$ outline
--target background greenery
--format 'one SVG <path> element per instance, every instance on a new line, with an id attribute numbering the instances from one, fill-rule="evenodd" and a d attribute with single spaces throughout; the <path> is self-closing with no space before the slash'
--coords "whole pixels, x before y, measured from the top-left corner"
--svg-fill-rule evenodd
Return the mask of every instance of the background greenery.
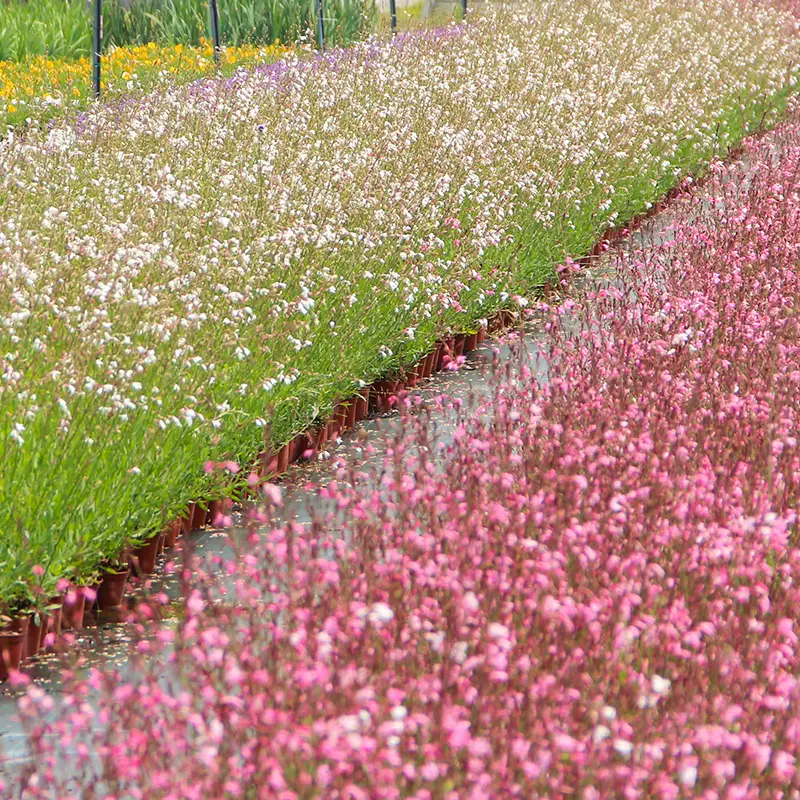
<path id="1" fill-rule="evenodd" d="M 4 0 L 0 5 L 0 61 L 20 61 L 41 54 L 57 59 L 87 57 L 91 51 L 91 3 L 86 0 Z M 205 0 L 104 0 L 104 47 L 138 45 L 152 42 L 167 44 L 182 43 L 197 46 L 209 35 L 208 4 Z M 228 45 L 296 40 L 314 28 L 314 0 L 219 0 L 222 40 Z M 331 45 L 345 44 L 357 38 L 366 26 L 373 26 L 375 14 L 374 0 L 325 0 L 326 36 Z"/>

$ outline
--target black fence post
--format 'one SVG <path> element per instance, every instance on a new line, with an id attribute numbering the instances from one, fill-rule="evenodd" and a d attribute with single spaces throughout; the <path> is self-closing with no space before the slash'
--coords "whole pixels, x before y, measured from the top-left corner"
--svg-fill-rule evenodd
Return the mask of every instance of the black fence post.
<path id="1" fill-rule="evenodd" d="M 324 51 L 325 45 L 324 15 L 323 0 L 316 0 L 317 32 L 318 48 L 320 52 Z"/>
<path id="2" fill-rule="evenodd" d="M 465 20 L 467 15 L 467 0 L 461 0 L 462 14 L 462 19 Z"/>
<path id="3" fill-rule="evenodd" d="M 211 29 L 213 49 L 214 61 L 218 67 L 220 60 L 221 47 L 220 38 L 220 20 L 217 0 L 209 0 Z"/>
<path id="4" fill-rule="evenodd" d="M 396 0 L 389 0 L 389 4 L 391 21 L 391 30 L 393 34 L 396 32 L 397 21 L 396 4 Z"/>
<path id="5" fill-rule="evenodd" d="M 99 98 L 101 91 L 101 62 L 102 40 L 102 0 L 94 0 L 94 13 L 92 59 L 92 75 L 93 89 L 95 98 Z"/>

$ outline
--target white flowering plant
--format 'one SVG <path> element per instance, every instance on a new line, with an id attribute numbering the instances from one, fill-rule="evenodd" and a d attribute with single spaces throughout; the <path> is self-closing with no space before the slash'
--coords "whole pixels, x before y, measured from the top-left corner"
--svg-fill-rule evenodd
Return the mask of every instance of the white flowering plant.
<path id="1" fill-rule="evenodd" d="M 600 232 L 645 211 L 670 188 L 726 151 L 748 131 L 775 122 L 794 86 L 800 45 L 793 16 L 743 0 L 539 0 L 513 8 L 492 7 L 466 24 L 371 41 L 308 60 L 290 56 L 274 65 L 93 109 L 77 121 L 9 137 L 0 144 L 0 503 L 2 595 L 26 585 L 34 566 L 45 566 L 43 581 L 84 578 L 129 542 L 140 543 L 209 487 L 203 463 L 228 459 L 248 464 L 266 444 L 282 445 L 362 385 L 421 357 L 446 330 L 470 330 L 505 303 L 529 296 L 554 276 L 556 265 L 587 252 Z"/>

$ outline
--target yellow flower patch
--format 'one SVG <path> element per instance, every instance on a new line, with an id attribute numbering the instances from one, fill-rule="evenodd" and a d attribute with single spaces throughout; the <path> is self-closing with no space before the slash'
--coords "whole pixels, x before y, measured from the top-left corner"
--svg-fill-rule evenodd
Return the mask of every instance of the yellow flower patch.
<path id="1" fill-rule="evenodd" d="M 85 107 L 93 99 L 90 60 L 85 58 L 69 61 L 51 59 L 45 56 L 36 56 L 24 62 L 0 61 L 0 128 L 30 120 L 43 121 L 57 115 Z M 212 43 L 205 41 L 198 48 L 181 44 L 164 46 L 153 43 L 139 46 L 117 47 L 103 55 L 103 94 L 111 95 L 140 90 L 151 90 L 170 83 L 179 83 L 206 74 L 215 68 Z M 268 46 L 246 45 L 222 48 L 220 71 L 228 72 L 240 66 L 270 63 L 289 51 L 290 47 L 278 43 Z"/>

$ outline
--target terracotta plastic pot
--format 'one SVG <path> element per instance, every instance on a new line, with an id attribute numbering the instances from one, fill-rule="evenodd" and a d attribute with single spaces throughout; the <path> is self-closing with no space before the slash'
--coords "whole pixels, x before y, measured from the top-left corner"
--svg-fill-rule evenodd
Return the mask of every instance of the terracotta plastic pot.
<path id="1" fill-rule="evenodd" d="M 152 537 L 148 542 L 133 551 L 133 557 L 132 561 L 136 573 L 140 575 L 150 575 L 155 569 L 158 552 L 163 549 L 164 534 L 162 533 Z"/>
<path id="2" fill-rule="evenodd" d="M 25 657 L 35 657 L 39 653 L 46 630 L 47 626 L 47 621 L 45 615 L 36 613 L 29 616 L 29 620 L 25 650 Z"/>
<path id="3" fill-rule="evenodd" d="M 420 377 L 417 366 L 409 369 L 405 373 L 405 385 L 411 388 L 417 385 Z"/>
<path id="4" fill-rule="evenodd" d="M 426 355 L 421 361 L 419 366 L 421 378 L 426 379 L 431 377 L 433 370 L 433 352 Z"/>
<path id="5" fill-rule="evenodd" d="M 477 335 L 477 339 L 476 343 L 481 344 L 486 341 L 488 333 L 486 326 L 481 326 L 478 330 Z"/>
<path id="6" fill-rule="evenodd" d="M 181 532 L 183 535 L 187 535 L 191 532 L 195 503 L 190 503 L 186 511 L 180 521 L 181 527 Z"/>
<path id="7" fill-rule="evenodd" d="M 354 396 L 345 406 L 345 429 L 348 430 L 354 428 L 356 421 L 356 399 Z"/>
<path id="8" fill-rule="evenodd" d="M 26 655 L 27 638 L 30 618 L 30 614 L 24 614 L 13 618 L 10 622 L 4 624 L 0 630 L 0 633 L 19 634 L 22 636 L 22 645 L 19 658 L 24 659 Z"/>
<path id="9" fill-rule="evenodd" d="M 389 412 L 394 408 L 391 402 L 391 398 L 396 395 L 402 385 L 398 380 L 386 380 L 375 383 L 375 388 L 378 400 L 378 410 L 382 413 Z"/>
<path id="10" fill-rule="evenodd" d="M 262 479 L 267 479 L 277 474 L 278 470 L 278 454 L 273 453 L 272 448 L 266 450 L 261 458 L 261 467 L 259 472 Z"/>
<path id="11" fill-rule="evenodd" d="M 176 541 L 182 530 L 182 519 L 177 519 L 168 525 L 164 532 L 163 539 L 163 545 L 165 549 L 174 547 Z"/>
<path id="12" fill-rule="evenodd" d="M 43 643 L 51 633 L 53 638 L 51 645 L 48 649 L 52 649 L 61 632 L 62 626 L 63 597 L 59 596 L 49 599 L 46 614 L 47 620 L 47 627 Z"/>
<path id="13" fill-rule="evenodd" d="M 507 328 L 512 327 L 515 323 L 515 318 L 514 313 L 507 309 L 505 309 L 500 312 L 500 323 L 502 328 Z"/>
<path id="14" fill-rule="evenodd" d="M 310 443 L 306 433 L 301 433 L 296 435 L 292 442 L 292 462 L 297 462 L 303 459 L 304 454 L 310 447 Z"/>
<path id="15" fill-rule="evenodd" d="M 441 342 L 439 346 L 440 348 L 440 355 L 436 369 L 439 371 L 445 369 L 450 360 L 454 357 L 455 348 L 454 343 L 454 339 L 450 338 Z"/>
<path id="16" fill-rule="evenodd" d="M 328 432 L 327 425 L 322 425 L 322 427 L 315 430 L 313 433 L 312 441 L 315 448 L 318 452 L 324 448 L 328 440 Z"/>
<path id="17" fill-rule="evenodd" d="M 466 338 L 464 334 L 458 334 L 454 340 L 454 352 L 456 357 L 463 355 L 464 351 L 465 339 Z"/>
<path id="18" fill-rule="evenodd" d="M 204 527 L 206 523 L 207 511 L 200 503 L 195 503 L 192 518 L 192 530 L 198 530 Z"/>
<path id="19" fill-rule="evenodd" d="M 478 337 L 476 332 L 475 334 L 469 334 L 465 336 L 464 344 L 464 348 L 463 352 L 467 353 L 471 352 L 476 349 L 477 345 L 477 341 Z"/>
<path id="20" fill-rule="evenodd" d="M 291 454 L 290 446 L 287 444 L 282 447 L 278 453 L 276 471 L 276 475 L 284 474 L 287 470 L 290 462 L 290 452 Z"/>
<path id="21" fill-rule="evenodd" d="M 348 414 L 348 406 L 344 403 L 339 403 L 334 409 L 333 416 L 333 420 L 337 435 L 340 435 L 347 430 Z"/>
<path id="22" fill-rule="evenodd" d="M 5 632 L 0 632 L 0 681 L 7 679 L 11 671 L 18 669 L 22 659 L 26 640 L 27 632 L 15 631 L 17 632 L 7 631 Z"/>
<path id="23" fill-rule="evenodd" d="M 14 616 L 10 621 L 2 625 L 0 632 L 7 633 L 21 633 L 26 634 L 27 632 L 29 621 L 29 614 Z"/>
<path id="24" fill-rule="evenodd" d="M 369 414 L 370 396 L 370 387 L 364 387 L 355 398 L 355 420 L 358 421 L 365 419 Z"/>
<path id="25" fill-rule="evenodd" d="M 78 630 L 82 629 L 83 625 L 83 619 L 86 599 L 82 591 L 73 589 L 64 597 L 62 612 L 62 629 L 67 630 L 71 629 Z"/>
<path id="26" fill-rule="evenodd" d="M 121 606 L 126 582 L 131 571 L 127 568 L 118 572 L 109 572 L 105 573 L 98 588 L 97 597 L 97 605 L 101 611 L 109 608 Z"/>

